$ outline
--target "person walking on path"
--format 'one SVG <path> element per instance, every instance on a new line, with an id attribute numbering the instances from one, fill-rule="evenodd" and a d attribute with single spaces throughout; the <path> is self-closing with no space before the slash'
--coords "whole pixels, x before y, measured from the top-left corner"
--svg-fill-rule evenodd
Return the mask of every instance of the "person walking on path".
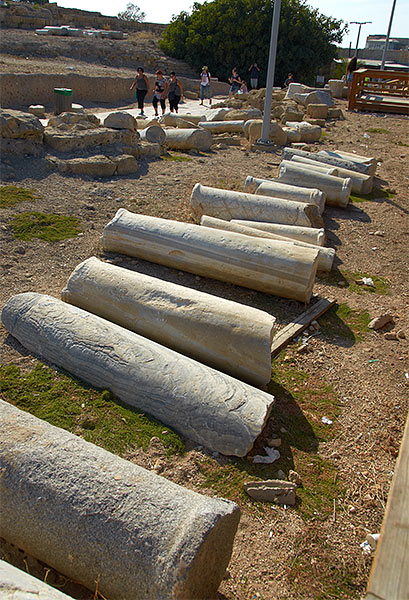
<path id="1" fill-rule="evenodd" d="M 248 71 L 250 72 L 250 81 L 251 89 L 256 89 L 258 88 L 258 84 L 259 74 L 260 70 L 257 64 L 258 63 L 254 63 L 249 67 Z"/>
<path id="2" fill-rule="evenodd" d="M 201 77 L 200 90 L 200 105 L 202 105 L 205 98 L 209 99 L 209 106 L 211 106 L 212 102 L 210 87 L 211 80 L 211 76 L 207 66 L 203 66 L 202 71 L 200 77 Z"/>
<path id="3" fill-rule="evenodd" d="M 158 104 L 160 104 L 162 110 L 162 114 L 164 114 L 166 109 L 166 104 L 165 100 L 168 93 L 169 85 L 166 79 L 165 79 L 161 70 L 157 70 L 155 74 L 156 74 L 156 79 L 154 85 L 154 93 L 152 101 L 153 107 L 155 112 L 155 116 L 158 116 Z"/>
<path id="4" fill-rule="evenodd" d="M 231 99 L 233 95 L 233 94 L 237 93 L 240 89 L 242 84 L 242 81 L 238 73 L 236 68 L 233 68 L 231 77 L 229 77 L 229 81 L 231 85 L 229 95 L 229 99 Z"/>
<path id="5" fill-rule="evenodd" d="M 170 81 L 169 86 L 168 97 L 170 108 L 170 112 L 178 113 L 178 105 L 180 100 L 183 95 L 183 88 L 181 82 L 177 79 L 174 70 L 170 74 Z"/>
<path id="6" fill-rule="evenodd" d="M 144 69 L 141 67 L 137 67 L 137 75 L 134 80 L 130 88 L 131 92 L 136 87 L 135 95 L 138 103 L 138 108 L 140 111 L 140 116 L 144 116 L 144 100 L 149 90 L 149 84 L 148 79 L 144 73 Z"/>

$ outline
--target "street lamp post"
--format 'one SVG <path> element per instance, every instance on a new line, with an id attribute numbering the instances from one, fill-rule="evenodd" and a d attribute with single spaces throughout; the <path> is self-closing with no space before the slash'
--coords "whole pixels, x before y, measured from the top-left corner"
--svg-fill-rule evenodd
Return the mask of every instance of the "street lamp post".
<path id="1" fill-rule="evenodd" d="M 393 0 L 393 3 L 390 18 L 385 44 L 383 52 L 381 66 L 381 70 L 384 70 L 386 58 L 387 51 L 389 42 L 389 38 L 393 19 L 396 2 L 396 0 Z"/>
<path id="2" fill-rule="evenodd" d="M 358 32 L 356 45 L 355 56 L 358 57 L 359 38 L 360 38 L 361 27 L 362 25 L 371 23 L 373 22 L 368 21 L 366 22 L 350 22 L 350 24 L 358 24 L 359 26 Z"/>

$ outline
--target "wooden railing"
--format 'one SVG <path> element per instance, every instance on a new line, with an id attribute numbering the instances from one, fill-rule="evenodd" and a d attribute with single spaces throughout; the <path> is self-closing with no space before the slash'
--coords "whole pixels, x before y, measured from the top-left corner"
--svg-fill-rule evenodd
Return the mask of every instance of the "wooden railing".
<path id="1" fill-rule="evenodd" d="M 353 77 L 348 106 L 350 110 L 354 109 L 371 111 L 392 112 L 409 114 L 409 74 L 396 71 L 383 71 L 368 69 L 359 69 L 353 73 Z"/>

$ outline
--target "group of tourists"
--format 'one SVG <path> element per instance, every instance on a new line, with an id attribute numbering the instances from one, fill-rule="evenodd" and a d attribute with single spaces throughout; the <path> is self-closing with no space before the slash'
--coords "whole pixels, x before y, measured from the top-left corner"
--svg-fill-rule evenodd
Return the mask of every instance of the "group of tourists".
<path id="1" fill-rule="evenodd" d="M 153 94 L 152 103 L 156 117 L 158 113 L 159 104 L 163 115 L 166 110 L 166 100 L 168 100 L 170 112 L 178 113 L 179 103 L 183 97 L 183 88 L 181 83 L 174 71 L 170 72 L 169 79 L 164 77 L 162 70 L 158 69 L 155 74 L 156 76 L 153 86 Z M 145 99 L 150 90 L 149 82 L 142 67 L 138 67 L 136 76 L 130 88 L 131 92 L 135 88 L 135 97 L 140 112 L 140 116 L 145 117 L 144 109 Z M 200 77 L 200 104 L 204 106 L 204 100 L 208 100 L 210 107 L 212 103 L 211 84 L 211 75 L 207 66 L 203 65 Z M 229 96 L 230 98 L 236 93 L 247 93 L 248 89 L 246 81 L 241 78 L 236 68 L 233 68 L 231 76 L 229 77 L 230 87 Z M 250 80 L 251 89 L 257 89 L 260 69 L 255 62 L 248 69 Z"/>
<path id="2" fill-rule="evenodd" d="M 178 113 L 179 102 L 183 96 L 183 88 L 180 80 L 178 80 L 174 71 L 170 72 L 169 80 L 164 77 L 163 73 L 160 69 L 155 72 L 156 78 L 153 87 L 153 94 L 152 103 L 156 117 L 158 113 L 159 104 L 163 115 L 166 110 L 166 98 L 169 103 L 170 112 Z M 135 87 L 135 95 L 140 113 L 140 116 L 145 117 L 144 104 L 145 98 L 149 91 L 149 82 L 147 77 L 144 73 L 143 67 L 138 67 L 136 76 L 130 88 L 131 92 Z"/>

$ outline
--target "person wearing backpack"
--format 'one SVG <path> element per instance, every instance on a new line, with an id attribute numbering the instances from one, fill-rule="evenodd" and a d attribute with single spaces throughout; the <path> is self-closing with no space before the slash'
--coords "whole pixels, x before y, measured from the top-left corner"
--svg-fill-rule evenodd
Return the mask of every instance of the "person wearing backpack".
<path id="1" fill-rule="evenodd" d="M 174 70 L 170 74 L 170 81 L 169 86 L 168 97 L 170 108 L 170 112 L 178 114 L 178 105 L 180 100 L 183 95 L 183 88 L 181 82 L 177 79 Z"/>
<path id="2" fill-rule="evenodd" d="M 203 105 L 203 101 L 206 96 L 209 101 L 209 106 L 211 106 L 212 102 L 210 87 L 211 80 L 211 76 L 207 66 L 203 66 L 202 71 L 200 77 L 201 77 L 200 90 L 200 105 Z"/>
<path id="3" fill-rule="evenodd" d="M 158 104 L 160 104 L 162 110 L 162 114 L 164 114 L 166 109 L 166 104 L 165 100 L 167 96 L 169 85 L 166 79 L 165 79 L 161 70 L 157 70 L 155 74 L 156 74 L 156 79 L 154 85 L 154 93 L 152 101 L 153 107 L 155 112 L 155 116 L 158 116 Z"/>

